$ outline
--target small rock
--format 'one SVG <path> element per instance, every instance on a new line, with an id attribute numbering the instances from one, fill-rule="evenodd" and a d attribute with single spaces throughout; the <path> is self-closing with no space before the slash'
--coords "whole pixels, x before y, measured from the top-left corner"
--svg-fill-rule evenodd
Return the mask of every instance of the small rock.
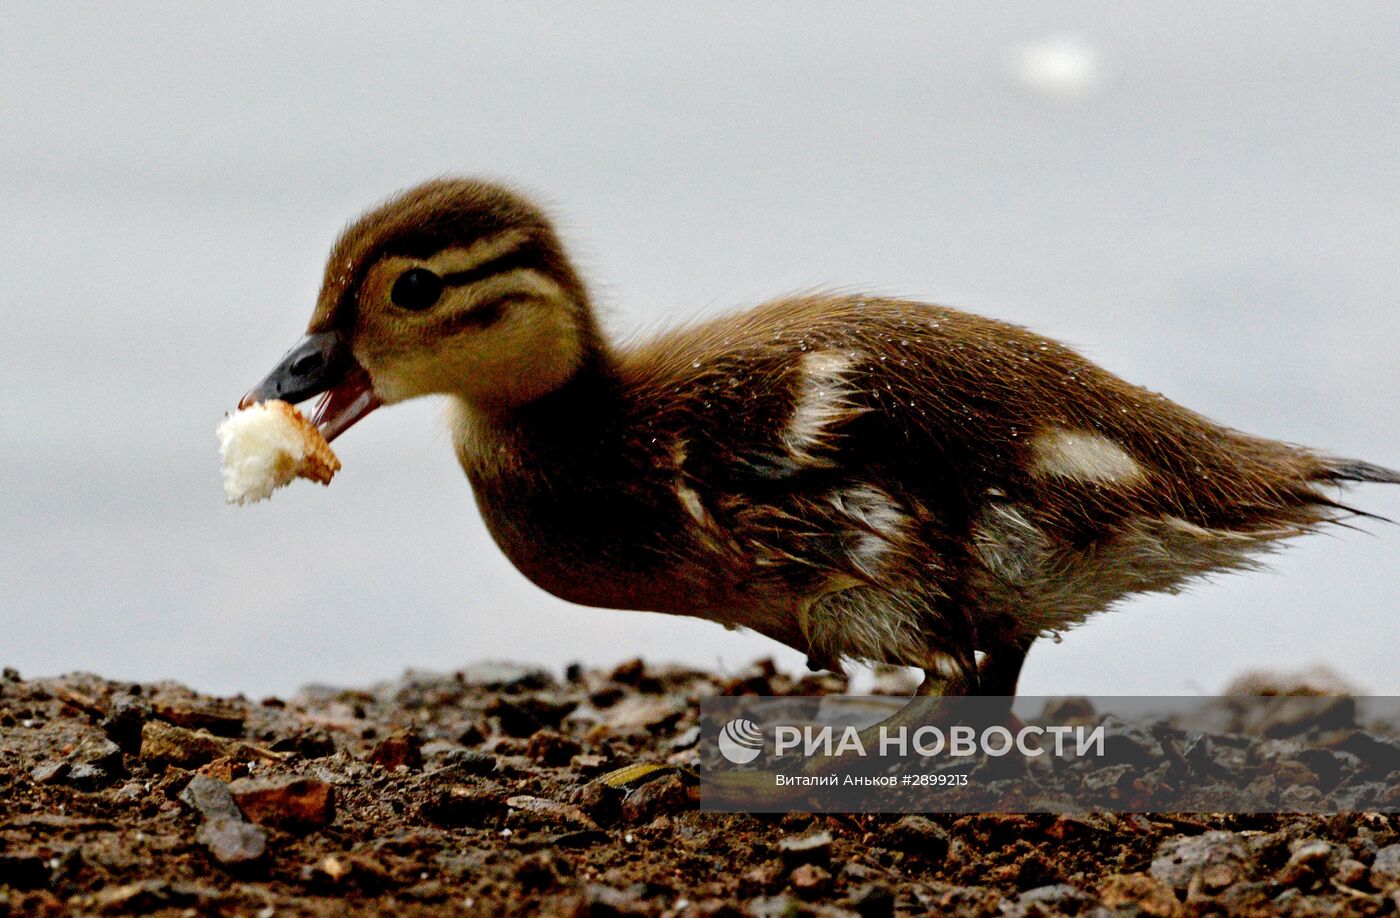
<path id="1" fill-rule="evenodd" d="M 141 748 L 143 724 L 151 717 L 151 707 L 145 700 L 127 693 L 121 693 L 114 696 L 109 704 L 107 716 L 99 723 L 99 728 L 125 752 L 134 754 Z"/>
<path id="2" fill-rule="evenodd" d="M 309 727 L 299 730 L 291 736 L 279 739 L 271 745 L 272 751 L 293 753 L 303 759 L 312 760 L 333 755 L 336 750 L 334 739 L 326 730 L 318 727 Z"/>
<path id="3" fill-rule="evenodd" d="M 41 764 L 33 769 L 30 773 L 31 780 L 40 785 L 61 784 L 67 776 L 70 766 L 67 761 L 49 761 Z"/>
<path id="4" fill-rule="evenodd" d="M 1381 890 L 1394 885 L 1400 885 L 1400 844 L 1391 844 L 1378 850 L 1372 862 L 1370 870 L 1371 883 L 1376 889 Z"/>
<path id="5" fill-rule="evenodd" d="M 526 755 L 546 766 L 557 767 L 567 765 L 573 757 L 583 751 L 580 743 L 554 730 L 539 730 L 531 736 Z"/>
<path id="6" fill-rule="evenodd" d="M 572 756 L 569 766 L 583 776 L 589 777 L 598 775 L 602 772 L 608 760 L 605 756 L 597 754 L 580 754 Z"/>
<path id="7" fill-rule="evenodd" d="M 248 775 L 249 771 L 248 763 L 233 756 L 222 756 L 196 768 L 197 774 L 224 782 L 228 782 Z"/>
<path id="8" fill-rule="evenodd" d="M 457 735 L 457 741 L 464 746 L 475 746 L 485 741 L 486 737 L 486 733 L 478 723 L 470 723 Z"/>
<path id="9" fill-rule="evenodd" d="M 830 872 L 822 867 L 810 863 L 801 865 L 794 869 L 790 876 L 790 881 L 794 890 L 798 896 L 809 901 L 818 898 L 830 889 L 832 877 Z"/>
<path id="10" fill-rule="evenodd" d="M 623 821 L 635 824 L 649 822 L 661 815 L 695 809 L 699 804 L 699 791 L 694 782 L 683 777 L 679 774 L 672 773 L 645 783 L 626 796 L 621 803 L 620 816 Z"/>
<path id="11" fill-rule="evenodd" d="M 497 697 L 486 708 L 487 714 L 496 718 L 501 731 L 508 736 L 522 738 L 531 736 L 537 731 L 543 728 L 544 724 L 539 719 L 513 700 Z"/>
<path id="12" fill-rule="evenodd" d="M 620 818 L 622 802 L 627 795 L 625 790 L 596 781 L 592 781 L 578 788 L 571 797 L 571 801 L 585 812 L 596 822 L 603 825 L 611 824 Z"/>
<path id="13" fill-rule="evenodd" d="M 787 837 L 780 840 L 778 846 L 785 868 L 791 870 L 804 864 L 811 864 L 828 867 L 831 861 L 832 837 L 828 832 L 823 831 L 799 837 Z"/>
<path id="14" fill-rule="evenodd" d="M 178 703 L 155 702 L 151 706 L 150 712 L 153 716 L 173 725 L 193 730 L 203 730 L 221 737 L 240 737 L 243 733 L 246 714 L 237 708 L 208 706 L 194 707 Z"/>
<path id="15" fill-rule="evenodd" d="M 18 889 L 33 889 L 48 885 L 50 876 L 49 869 L 42 858 L 36 855 L 0 853 L 0 886 L 8 886 Z"/>
<path id="16" fill-rule="evenodd" d="M 400 894 L 405 898 L 423 902 L 437 902 L 446 898 L 448 893 L 444 884 L 436 880 L 425 880 L 403 889 Z"/>
<path id="17" fill-rule="evenodd" d="M 107 786 L 126 776 L 120 746 L 101 735 L 88 735 L 62 762 L 46 762 L 35 768 L 30 774 L 31 779 L 40 784 L 62 784 L 84 791 L 95 791 Z"/>
<path id="18" fill-rule="evenodd" d="M 884 846 L 912 854 L 917 854 L 930 860 L 940 860 L 949 849 L 949 836 L 943 828 L 928 818 L 916 815 L 909 815 L 901 818 L 886 830 L 879 840 Z"/>
<path id="19" fill-rule="evenodd" d="M 499 795 L 491 791 L 470 786 L 457 785 L 433 793 L 419 808 L 419 816 L 427 822 L 444 827 L 463 827 L 480 828 L 497 824 L 507 811 L 507 807 Z"/>
<path id="20" fill-rule="evenodd" d="M 1227 863 L 1205 865 L 1193 878 L 1188 888 L 1187 901 L 1195 901 L 1204 896 L 1213 896 L 1234 884 L 1240 875 L 1239 865 Z"/>
<path id="21" fill-rule="evenodd" d="M 599 884 L 589 883 L 583 888 L 573 914 L 579 918 L 613 918 L 619 916 L 646 914 L 649 910 L 645 902 L 631 890 L 625 891 Z"/>
<path id="22" fill-rule="evenodd" d="M 244 816 L 252 822 L 294 832 L 303 832 L 319 828 L 331 822 L 335 815 L 334 789 L 330 784 L 314 779 L 294 777 L 273 779 L 240 779 L 230 784 L 229 789 Z"/>
<path id="23" fill-rule="evenodd" d="M 632 658 L 616 666 L 609 677 L 613 681 L 621 684 L 635 686 L 641 681 L 645 673 L 645 664 L 641 658 Z"/>
<path id="24" fill-rule="evenodd" d="M 467 684 L 495 690 L 506 689 L 522 690 L 543 689 L 552 686 L 555 681 L 548 671 L 537 667 L 501 661 L 485 661 L 468 666 L 460 672 L 460 679 Z"/>
<path id="25" fill-rule="evenodd" d="M 86 763 L 78 763 L 70 766 L 64 778 L 63 783 L 78 790 L 87 791 L 96 791 L 109 785 L 122 777 L 124 773 L 114 774 L 98 766 Z"/>
<path id="26" fill-rule="evenodd" d="M 443 775 L 450 772 L 454 775 L 479 776 L 489 775 L 497 770 L 499 762 L 495 756 L 474 750 L 453 750 L 443 755 L 439 760 L 440 766 L 433 775 Z"/>
<path id="27" fill-rule="evenodd" d="M 423 762 L 421 738 L 414 732 L 408 731 L 394 734 L 378 743 L 368 756 L 368 761 L 387 770 L 392 771 L 400 767 L 405 767 L 411 770 L 421 770 Z"/>
<path id="28" fill-rule="evenodd" d="M 1068 884 L 1060 883 L 1034 888 L 1023 892 L 1005 913 L 1010 918 L 1021 918 L 1021 916 L 1039 915 L 1044 913 L 1075 915 L 1085 908 L 1091 900 L 1084 892 Z"/>
<path id="29" fill-rule="evenodd" d="M 1245 847 L 1238 835 L 1231 831 L 1215 830 L 1195 836 L 1180 836 L 1164 841 L 1158 848 L 1150 868 L 1151 875 L 1180 893 L 1186 892 L 1195 876 L 1207 867 L 1218 865 L 1228 865 L 1243 873 L 1247 861 Z"/>
<path id="30" fill-rule="evenodd" d="M 1112 909 L 1123 907 L 1154 918 L 1169 918 L 1179 912 L 1181 906 L 1173 891 L 1167 884 L 1144 873 L 1114 874 L 1106 877 L 1099 887 L 1099 894 L 1102 905 Z"/>
<path id="31" fill-rule="evenodd" d="M 749 895 L 765 893 L 775 890 L 781 885 L 784 874 L 775 864 L 763 864 L 749 870 L 740 877 L 739 889 L 741 894 Z"/>
<path id="32" fill-rule="evenodd" d="M 143 724 L 141 735 L 140 757 L 151 765 L 167 764 L 182 768 L 191 769 L 231 752 L 231 744 L 206 732 L 194 731 L 153 720 Z"/>
<path id="33" fill-rule="evenodd" d="M 506 802 L 510 808 L 520 814 L 522 818 L 515 821 L 528 824 L 549 825 L 564 825 L 582 829 L 595 830 L 599 827 L 581 808 L 575 805 L 527 795 L 509 797 Z"/>
<path id="34" fill-rule="evenodd" d="M 1297 843 L 1284 867 L 1277 878 L 1282 886 L 1310 889 L 1322 884 L 1332 876 L 1343 861 L 1351 854 L 1346 848 L 1327 841 L 1308 839 Z"/>
<path id="35" fill-rule="evenodd" d="M 685 699 L 668 696 L 659 697 L 639 695 L 630 695 L 605 710 L 603 723 L 616 734 L 661 729 L 675 722 L 685 711 Z"/>
<path id="36" fill-rule="evenodd" d="M 797 918 L 801 916 L 810 915 L 811 911 L 803 906 L 801 902 L 786 894 L 755 898 L 748 903 L 747 914 L 753 918 Z"/>
<path id="37" fill-rule="evenodd" d="M 895 897 L 893 890 L 885 883 L 875 882 L 860 887 L 847 901 L 850 907 L 863 918 L 890 918 L 894 915 Z"/>
<path id="38" fill-rule="evenodd" d="M 198 894 L 181 884 L 174 886 L 167 882 L 159 880 L 147 880 L 119 886 L 110 886 L 92 895 L 89 900 L 90 908 L 95 912 L 108 914 L 129 913 L 147 914 L 158 910 L 178 907 L 198 901 Z"/>
<path id="39" fill-rule="evenodd" d="M 521 858 L 516 864 L 513 873 L 517 882 L 527 891 L 538 891 L 550 889 L 559 883 L 561 876 L 557 858 L 551 853 L 546 851 L 538 851 Z"/>
<path id="40" fill-rule="evenodd" d="M 353 872 L 353 864 L 350 860 L 334 855 L 327 855 L 314 863 L 303 866 L 300 876 L 303 882 L 319 888 L 335 887 Z"/>
<path id="41" fill-rule="evenodd" d="M 1357 888 L 1366 882 L 1369 872 L 1365 864 L 1352 858 L 1345 858 L 1337 866 L 1335 878 L 1340 884 L 1353 888 Z"/>
<path id="42" fill-rule="evenodd" d="M 1103 747 L 1104 751 L 1101 761 L 1102 765 L 1131 765 L 1141 767 L 1148 767 L 1161 761 L 1165 754 L 1159 739 L 1145 726 L 1127 723 L 1110 714 L 1102 721 L 1106 731 Z"/>
<path id="43" fill-rule="evenodd" d="M 244 820 L 221 816 L 206 820 L 198 829 L 195 839 L 205 846 L 216 860 L 225 865 L 235 865 L 249 863 L 261 859 L 266 851 L 266 834 L 261 828 L 247 824 Z"/>
<path id="44" fill-rule="evenodd" d="M 696 745 L 701 734 L 701 729 L 698 724 L 688 728 L 675 736 L 668 744 L 669 748 L 676 750 L 681 750 L 688 749 Z"/>
<path id="45" fill-rule="evenodd" d="M 242 815 L 226 783 L 220 780 L 196 774 L 179 794 L 179 799 L 206 819 L 222 818 L 242 820 Z"/>

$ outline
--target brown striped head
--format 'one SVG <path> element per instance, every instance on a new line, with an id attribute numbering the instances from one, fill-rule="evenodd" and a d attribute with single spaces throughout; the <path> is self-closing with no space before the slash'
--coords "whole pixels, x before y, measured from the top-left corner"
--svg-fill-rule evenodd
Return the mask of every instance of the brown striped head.
<path id="1" fill-rule="evenodd" d="M 573 270 L 549 221 L 537 207 L 511 190 L 479 181 L 443 178 L 407 190 L 364 215 L 344 232 L 331 253 L 309 335 L 332 333 L 347 342 L 354 358 L 367 372 L 377 398 L 387 404 L 425 394 L 454 394 L 483 410 L 494 411 L 529 402 L 561 386 L 570 379 L 599 340 L 583 286 Z"/>

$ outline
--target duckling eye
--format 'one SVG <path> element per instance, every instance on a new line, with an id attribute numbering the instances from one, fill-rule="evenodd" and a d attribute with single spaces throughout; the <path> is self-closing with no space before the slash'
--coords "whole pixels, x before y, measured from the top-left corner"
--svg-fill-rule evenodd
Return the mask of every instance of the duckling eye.
<path id="1" fill-rule="evenodd" d="M 395 282 L 391 292 L 391 299 L 394 304 L 406 310 L 421 311 L 432 307 L 440 297 L 443 286 L 443 278 L 430 270 L 422 268 L 411 268 L 400 275 Z"/>

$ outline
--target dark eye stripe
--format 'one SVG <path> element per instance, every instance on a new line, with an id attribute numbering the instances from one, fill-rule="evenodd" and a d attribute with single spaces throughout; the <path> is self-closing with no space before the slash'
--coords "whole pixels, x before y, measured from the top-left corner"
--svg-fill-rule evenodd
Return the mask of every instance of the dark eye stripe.
<path id="1" fill-rule="evenodd" d="M 537 250 L 528 245 L 515 248 L 467 270 L 443 275 L 444 284 L 450 286 L 462 286 L 476 282 L 493 275 L 523 268 L 541 268 L 541 263 Z"/>

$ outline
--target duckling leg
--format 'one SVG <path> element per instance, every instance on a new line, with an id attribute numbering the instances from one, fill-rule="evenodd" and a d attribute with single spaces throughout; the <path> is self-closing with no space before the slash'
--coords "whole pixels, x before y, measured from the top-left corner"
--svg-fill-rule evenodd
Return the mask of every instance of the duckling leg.
<path id="1" fill-rule="evenodd" d="M 978 667 L 979 694 L 1010 697 L 1016 694 L 1017 683 L 1027 655 L 1036 637 L 1036 635 L 1022 635 L 987 653 Z"/>
<path id="2" fill-rule="evenodd" d="M 862 741 L 877 743 L 880 730 L 909 725 L 921 726 L 928 722 L 927 698 L 975 695 L 1004 697 L 1006 701 L 1005 717 L 1009 725 L 1018 728 L 1022 725 L 1009 708 L 1023 664 L 1035 635 L 1011 640 L 986 653 L 981 661 L 969 669 L 947 658 L 941 658 L 924 669 L 924 680 L 907 703 L 889 717 L 861 731 Z M 678 774 L 686 781 L 697 781 L 698 777 L 691 769 L 681 766 L 656 763 L 633 763 L 600 776 L 595 782 L 629 793 L 647 782 L 669 774 Z M 831 764 L 815 758 L 804 765 L 803 772 L 815 774 Z M 754 790 L 741 776 L 736 779 L 741 791 L 751 794 Z"/>

